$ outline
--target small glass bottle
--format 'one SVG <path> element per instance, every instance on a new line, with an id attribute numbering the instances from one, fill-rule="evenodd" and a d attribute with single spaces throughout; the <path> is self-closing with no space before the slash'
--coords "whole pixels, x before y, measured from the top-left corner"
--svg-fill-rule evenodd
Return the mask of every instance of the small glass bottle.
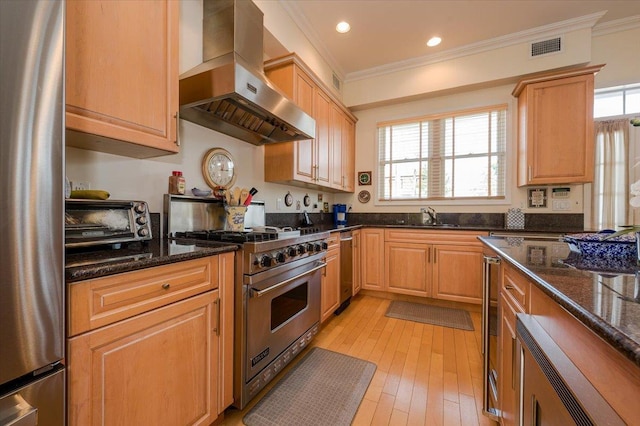
<path id="1" fill-rule="evenodd" d="M 185 186 L 186 188 L 185 180 L 183 176 L 181 171 L 173 171 L 171 176 L 169 178 L 169 193 L 176 195 L 185 195 Z"/>

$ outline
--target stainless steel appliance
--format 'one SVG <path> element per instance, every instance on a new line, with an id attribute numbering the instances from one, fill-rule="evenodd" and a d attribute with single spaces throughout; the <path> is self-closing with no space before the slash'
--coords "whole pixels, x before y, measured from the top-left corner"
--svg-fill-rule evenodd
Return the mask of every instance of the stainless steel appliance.
<path id="1" fill-rule="evenodd" d="M 0 202 L 0 392 L 0 424 L 51 425 L 59 426 L 65 423 L 64 316 L 64 244 L 63 240 L 64 186 L 64 104 L 63 75 L 64 53 L 64 1 L 24 1 L 2 0 L 0 4 L 0 124 L 0 181 L 4 185 Z"/>
<path id="2" fill-rule="evenodd" d="M 335 312 L 336 316 L 341 313 L 349 306 L 353 289 L 353 239 L 351 231 L 340 232 L 340 305 Z"/>
<path id="3" fill-rule="evenodd" d="M 216 229 L 196 229 L 191 225 L 216 223 L 209 217 L 217 215 L 218 210 L 210 200 L 202 200 L 199 207 L 196 198 L 188 201 L 188 207 L 180 206 L 186 202 L 185 198 L 166 198 L 165 210 L 170 214 L 190 212 L 191 217 L 182 217 L 181 221 L 171 217 L 166 220 L 173 225 L 169 229 L 169 238 L 179 243 L 195 239 L 232 242 L 240 245 L 235 257 L 235 351 L 234 374 L 234 406 L 241 409 L 283 369 L 318 333 L 321 315 L 321 279 L 326 257 L 328 232 L 321 232 L 316 229 L 302 228 L 299 234 L 287 229 L 280 232 L 229 232 Z M 181 231 L 176 227 L 179 222 L 192 229 Z"/>
<path id="4" fill-rule="evenodd" d="M 499 290 L 498 281 L 499 277 L 500 259 L 493 251 L 485 248 L 483 259 L 483 292 L 482 315 L 482 342 L 483 364 L 483 413 L 494 420 L 500 421 L 500 408 L 498 404 L 498 351 L 497 351 L 500 332 L 500 323 L 498 318 Z"/>
<path id="5" fill-rule="evenodd" d="M 265 77 L 263 69 L 263 12 L 250 0 L 203 0 L 203 59 L 204 63 L 180 76 L 180 114 L 182 118 L 250 143 L 257 145 L 274 142 L 311 139 L 315 137 L 315 120 L 277 90 Z"/>
<path id="6" fill-rule="evenodd" d="M 69 248 L 76 247 L 83 247 L 109 244 L 118 246 L 124 243 L 143 241 L 152 239 L 150 214 L 147 203 L 142 201 L 114 200 L 86 200 L 70 199 L 65 201 L 65 247 Z"/>

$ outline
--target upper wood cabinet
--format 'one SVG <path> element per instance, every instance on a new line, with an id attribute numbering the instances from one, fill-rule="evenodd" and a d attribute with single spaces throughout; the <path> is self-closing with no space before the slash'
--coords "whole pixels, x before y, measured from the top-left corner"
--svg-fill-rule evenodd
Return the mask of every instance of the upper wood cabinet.
<path id="1" fill-rule="evenodd" d="M 177 129 L 178 94 L 178 44 L 179 2 L 167 0 L 89 1 L 71 0 L 66 3 L 66 125 L 68 131 L 66 145 L 139 158 L 154 157 L 178 152 Z"/>
<path id="2" fill-rule="evenodd" d="M 584 183 L 593 182 L 594 164 L 593 109 L 594 91 L 594 75 L 605 65 L 598 65 L 551 74 L 539 75 L 522 80 L 516 86 L 512 94 L 518 99 L 518 186 L 553 184 Z"/>
<path id="3" fill-rule="evenodd" d="M 338 101 L 331 94 L 295 54 L 265 62 L 265 73 L 269 80 L 306 112 L 316 120 L 316 137 L 312 140 L 286 142 L 265 145 L 265 181 L 274 182 L 339 191 L 354 192 L 355 166 L 354 160 L 355 146 L 355 117 Z"/>

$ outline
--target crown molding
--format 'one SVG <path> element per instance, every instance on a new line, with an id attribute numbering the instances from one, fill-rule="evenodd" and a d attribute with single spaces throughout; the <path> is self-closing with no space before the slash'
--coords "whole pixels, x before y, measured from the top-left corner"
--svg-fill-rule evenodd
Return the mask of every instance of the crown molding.
<path id="1" fill-rule="evenodd" d="M 373 77 L 441 62 L 488 51 L 506 47 L 516 44 L 558 36 L 564 33 L 587 28 L 592 28 L 596 23 L 607 11 L 592 14 L 518 32 L 478 42 L 441 52 L 401 61 L 347 74 L 344 79 L 345 83 Z"/>
<path id="2" fill-rule="evenodd" d="M 596 37 L 618 32 L 626 31 L 638 28 L 640 28 L 640 15 L 635 15 L 608 22 L 596 25 L 593 29 L 592 34 L 593 37 Z"/>

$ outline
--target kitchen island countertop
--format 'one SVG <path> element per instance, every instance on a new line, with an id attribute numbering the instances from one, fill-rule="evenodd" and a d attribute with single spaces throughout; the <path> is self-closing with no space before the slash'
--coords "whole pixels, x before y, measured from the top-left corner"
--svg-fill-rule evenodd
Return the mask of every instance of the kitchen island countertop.
<path id="1" fill-rule="evenodd" d="M 541 290 L 591 330 L 640 367 L 640 269 L 636 264 L 635 259 L 613 259 L 605 261 L 601 259 L 588 259 L 570 251 L 568 244 L 560 240 L 542 240 L 530 238 L 479 237 L 482 242 L 497 253 L 502 259 L 515 267 L 527 276 Z"/>

